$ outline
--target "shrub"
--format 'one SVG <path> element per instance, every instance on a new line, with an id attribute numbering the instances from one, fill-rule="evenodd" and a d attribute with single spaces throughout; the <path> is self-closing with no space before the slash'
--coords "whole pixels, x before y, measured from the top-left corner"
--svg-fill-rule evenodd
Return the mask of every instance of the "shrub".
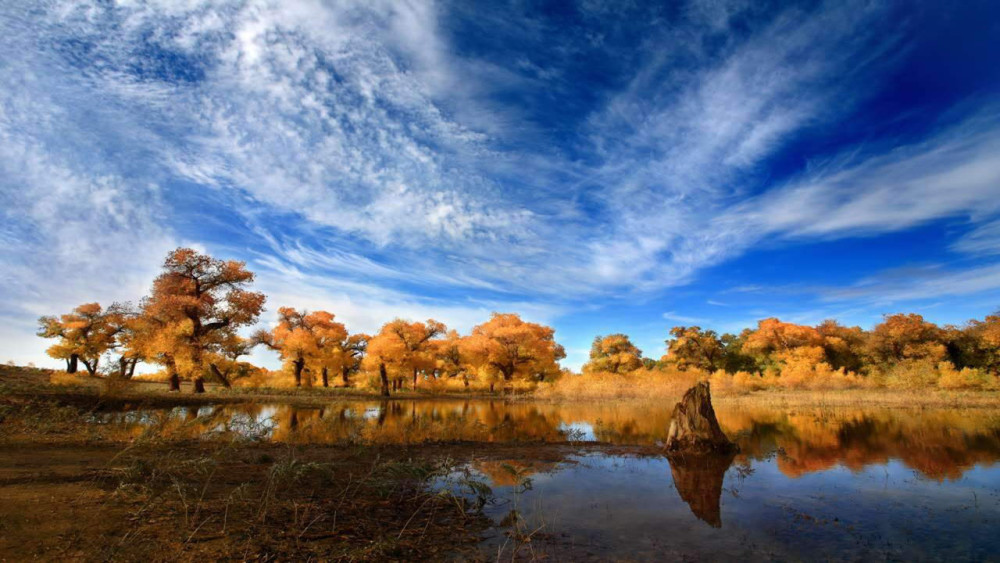
<path id="1" fill-rule="evenodd" d="M 996 378 L 986 373 L 981 370 L 967 367 L 960 370 L 956 369 L 950 362 L 942 362 L 938 364 L 938 371 L 940 375 L 937 383 L 940 388 L 947 389 L 985 389 L 996 388 Z"/>

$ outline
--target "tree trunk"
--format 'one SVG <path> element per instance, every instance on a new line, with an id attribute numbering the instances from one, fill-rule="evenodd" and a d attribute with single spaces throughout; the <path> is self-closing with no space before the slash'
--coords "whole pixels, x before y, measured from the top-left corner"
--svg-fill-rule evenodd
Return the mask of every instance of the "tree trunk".
<path id="1" fill-rule="evenodd" d="M 302 373 L 304 366 L 304 360 L 296 360 L 293 364 L 294 368 L 294 372 L 295 386 L 300 388 L 302 384 Z"/>
<path id="2" fill-rule="evenodd" d="M 135 371 L 139 358 L 133 358 L 130 363 L 127 378 L 130 379 L 134 378 Z"/>
<path id="3" fill-rule="evenodd" d="M 733 452 L 736 447 L 723 433 L 718 423 L 711 401 L 709 383 L 700 382 L 686 392 L 680 402 L 675 405 L 672 415 L 666 443 L 668 450 L 691 452 Z"/>
<path id="4" fill-rule="evenodd" d="M 119 357 L 119 377 L 123 379 L 127 379 L 128 375 L 128 360 L 125 356 Z"/>
<path id="5" fill-rule="evenodd" d="M 467 390 L 469 386 L 469 379 L 467 374 L 463 374 L 463 380 L 464 386 Z"/>
<path id="6" fill-rule="evenodd" d="M 494 393 L 494 388 L 495 384 L 496 383 L 492 382 L 490 384 L 490 392 L 491 394 Z"/>
<path id="7" fill-rule="evenodd" d="M 389 382 L 385 365 L 384 363 L 379 365 L 379 371 L 382 388 L 381 391 L 382 395 L 386 397 L 390 396 L 389 386 Z"/>
<path id="8" fill-rule="evenodd" d="M 231 388 L 231 384 L 226 376 L 219 369 L 215 363 L 209 365 L 212 372 L 223 385 L 226 388 Z"/>
<path id="9" fill-rule="evenodd" d="M 180 391 L 180 379 L 176 371 L 171 371 L 169 378 L 169 391 Z"/>
<path id="10" fill-rule="evenodd" d="M 350 387 L 349 374 L 349 369 L 346 365 L 342 369 L 342 381 L 344 387 Z"/>
<path id="11" fill-rule="evenodd" d="M 324 388 L 328 388 L 329 386 L 328 369 L 327 367 L 323 367 L 321 372 L 322 378 L 322 384 Z"/>
<path id="12" fill-rule="evenodd" d="M 93 365 L 87 360 L 81 357 L 80 360 L 84 365 L 87 371 L 90 376 L 94 376 L 96 375 L 99 359 L 95 359 Z"/>
<path id="13" fill-rule="evenodd" d="M 73 353 L 67 361 L 67 373 L 73 374 L 77 373 L 78 369 L 78 362 L 79 356 Z"/>
<path id="14" fill-rule="evenodd" d="M 200 376 L 194 379 L 194 388 L 193 393 L 205 393 L 204 381 L 203 377 Z"/>
<path id="15" fill-rule="evenodd" d="M 413 390 L 417 390 L 418 376 L 418 371 L 415 367 L 413 370 Z"/>

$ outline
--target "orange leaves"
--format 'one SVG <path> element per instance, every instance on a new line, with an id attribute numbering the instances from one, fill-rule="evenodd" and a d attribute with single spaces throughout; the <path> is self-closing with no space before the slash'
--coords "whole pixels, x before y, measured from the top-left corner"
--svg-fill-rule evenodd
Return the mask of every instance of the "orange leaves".
<path id="1" fill-rule="evenodd" d="M 595 338 L 590 353 L 590 361 L 584 365 L 582 369 L 584 373 L 628 373 L 642 367 L 642 353 L 629 339 L 626 335 L 618 333 Z"/>
<path id="2" fill-rule="evenodd" d="M 869 336 L 866 352 L 872 362 L 877 364 L 886 365 L 908 360 L 928 360 L 934 362 L 943 360 L 947 353 L 944 332 L 934 324 L 925 321 L 920 314 L 896 314 L 886 316 L 883 321 L 872 330 Z"/>
<path id="3" fill-rule="evenodd" d="M 549 327 L 524 321 L 516 314 L 494 313 L 489 321 L 473 328 L 471 335 L 465 339 L 462 349 L 470 364 L 489 377 L 499 377 L 506 381 L 517 379 L 537 379 L 542 380 L 559 372 L 557 361 L 565 357 L 565 350 L 554 341 L 554 330 Z"/>
<path id="4" fill-rule="evenodd" d="M 297 386 L 302 384 L 302 373 L 308 367 L 314 372 L 341 370 L 344 361 L 348 361 L 349 355 L 345 348 L 348 342 L 348 334 L 344 324 L 335 321 L 334 314 L 324 311 L 316 311 L 311 313 L 301 312 L 289 307 L 282 307 L 278 310 L 279 322 L 270 333 L 259 334 L 258 339 L 278 352 L 281 357 L 291 368 L 295 376 Z"/>
<path id="5" fill-rule="evenodd" d="M 674 364 L 681 369 L 695 368 L 707 371 L 713 371 L 721 367 L 724 354 L 722 343 L 715 331 L 709 330 L 702 330 L 699 326 L 687 327 L 682 326 L 671 329 L 670 333 L 673 338 L 667 341 L 668 352 L 662 361 Z"/>
<path id="6" fill-rule="evenodd" d="M 117 338 L 124 327 L 125 318 L 117 308 L 110 308 L 105 312 L 99 303 L 87 303 L 79 306 L 70 313 L 58 317 L 40 317 L 38 335 L 47 338 L 59 338 L 58 342 L 46 351 L 53 358 L 67 360 L 67 369 L 71 372 L 75 371 L 75 361 L 79 358 L 92 376 L 96 374 L 101 355 L 119 345 Z"/>
<path id="7" fill-rule="evenodd" d="M 147 358 L 165 365 L 172 373 L 199 380 L 205 375 L 206 366 L 222 355 L 224 343 L 232 340 L 239 328 L 254 324 L 263 310 L 265 297 L 262 293 L 249 291 L 247 287 L 254 277 L 245 267 L 244 262 L 219 260 L 186 248 L 180 248 L 168 254 L 163 266 L 163 273 L 154 280 L 152 295 L 143 303 L 143 329 L 138 332 L 145 341 L 138 344 L 147 352 Z"/>
<path id="8" fill-rule="evenodd" d="M 784 351 L 803 346 L 822 346 L 823 338 L 817 330 L 811 327 L 782 322 L 776 318 L 770 318 L 758 322 L 758 328 L 749 335 L 743 346 L 745 352 L 754 355 L 764 355 Z"/>
<path id="9" fill-rule="evenodd" d="M 429 371 L 435 369 L 437 344 L 433 340 L 446 332 L 446 328 L 443 323 L 430 319 L 425 322 L 409 322 L 399 318 L 384 325 L 378 334 L 371 338 L 368 344 L 367 353 L 369 359 L 366 364 L 367 369 L 374 371 L 383 365 L 390 371 L 400 377 L 422 371 Z"/>

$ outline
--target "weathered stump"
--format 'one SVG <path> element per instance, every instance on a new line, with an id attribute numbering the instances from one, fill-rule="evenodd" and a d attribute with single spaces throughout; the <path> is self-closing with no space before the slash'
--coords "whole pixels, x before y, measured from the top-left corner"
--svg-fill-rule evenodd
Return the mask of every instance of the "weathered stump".
<path id="1" fill-rule="evenodd" d="M 703 453 L 730 453 L 738 450 L 735 444 L 729 441 L 719 426 L 711 401 L 709 386 L 707 382 L 700 382 L 686 392 L 681 400 L 674 408 L 668 433 L 666 445 L 669 452 Z"/>

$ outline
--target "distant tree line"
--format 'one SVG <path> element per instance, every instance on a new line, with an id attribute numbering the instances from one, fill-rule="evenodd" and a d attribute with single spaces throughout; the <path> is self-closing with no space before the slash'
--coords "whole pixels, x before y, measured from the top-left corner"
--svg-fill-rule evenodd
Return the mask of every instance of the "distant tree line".
<path id="1" fill-rule="evenodd" d="M 263 346 L 277 352 L 297 386 L 329 385 L 338 375 L 343 386 L 352 385 L 352 377 L 361 372 L 377 376 L 381 393 L 386 396 L 407 386 L 416 389 L 422 379 L 457 378 L 467 386 L 471 378 L 493 386 L 518 380 L 543 381 L 560 373 L 558 361 L 566 356 L 562 347 L 555 342 L 552 328 L 522 320 L 517 314 L 495 314 L 464 337 L 438 321 L 413 322 L 397 319 L 385 324 L 377 334 L 351 333 L 328 311 L 299 311 L 290 307 L 278 308 L 278 323 L 270 330 L 259 330 L 245 337 L 239 331 L 255 324 L 264 310 L 265 296 L 249 289 L 254 277 L 243 262 L 219 260 L 184 247 L 169 253 L 150 293 L 136 305 L 118 302 L 106 308 L 95 302 L 81 305 L 68 314 L 40 318 L 38 336 L 57 340 L 46 353 L 65 362 L 67 372 L 76 374 L 81 363 L 89 374 L 131 379 L 139 361 L 158 365 L 167 373 L 170 389 L 179 391 L 182 379 L 193 382 L 194 392 L 204 392 L 207 379 L 229 388 L 234 380 L 262 371 L 239 358 L 249 355 L 255 346 Z M 110 367 L 101 368 L 101 359 L 110 355 L 115 359 Z"/>
<path id="2" fill-rule="evenodd" d="M 256 324 L 264 309 L 265 295 L 250 290 L 254 277 L 243 262 L 219 260 L 184 247 L 169 253 L 150 293 L 137 304 L 115 303 L 104 309 L 97 303 L 84 303 L 65 315 L 40 317 L 38 335 L 56 340 L 46 353 L 64 361 L 69 374 L 84 369 L 88 374 L 132 379 L 140 361 L 161 366 L 172 390 L 179 390 L 182 380 L 192 381 L 195 392 L 203 392 L 206 380 L 229 387 L 234 380 L 267 372 L 243 360 L 258 345 L 276 351 L 297 386 L 350 386 L 361 372 L 385 395 L 432 380 L 475 381 L 491 388 L 517 381 L 551 381 L 563 373 L 557 362 L 566 356 L 550 327 L 524 321 L 518 315 L 496 313 L 465 336 L 432 319 L 420 322 L 397 319 L 383 325 L 377 334 L 352 333 L 329 312 L 278 308 L 278 323 L 271 329 L 242 334 Z M 669 369 L 733 374 L 745 380 L 754 374 L 791 383 L 824 377 L 859 378 L 879 376 L 909 365 L 929 366 L 967 380 L 995 376 L 1000 372 L 1000 313 L 959 326 L 938 327 L 917 314 L 890 314 L 871 330 L 844 326 L 830 319 L 814 327 L 769 318 L 737 334 L 721 334 L 695 326 L 672 327 L 666 354 L 658 360 L 646 358 L 624 333 L 596 337 L 583 373 L 627 374 L 643 370 Z"/>
<path id="3" fill-rule="evenodd" d="M 638 369 L 672 368 L 707 372 L 766 374 L 815 373 L 834 371 L 863 377 L 886 373 L 901 366 L 917 364 L 936 366 L 945 363 L 956 370 L 973 370 L 996 377 L 1000 371 L 1000 312 L 980 320 L 971 320 L 962 326 L 939 326 L 926 320 L 919 314 L 889 314 L 871 330 L 841 325 L 830 319 L 816 326 L 799 325 L 770 318 L 759 321 L 756 328 L 748 328 L 737 334 L 722 334 L 696 326 L 681 326 L 670 329 L 666 355 L 656 361 L 643 357 L 641 351 L 622 333 L 595 338 L 588 363 L 583 366 L 584 373 L 629 373 Z"/>

